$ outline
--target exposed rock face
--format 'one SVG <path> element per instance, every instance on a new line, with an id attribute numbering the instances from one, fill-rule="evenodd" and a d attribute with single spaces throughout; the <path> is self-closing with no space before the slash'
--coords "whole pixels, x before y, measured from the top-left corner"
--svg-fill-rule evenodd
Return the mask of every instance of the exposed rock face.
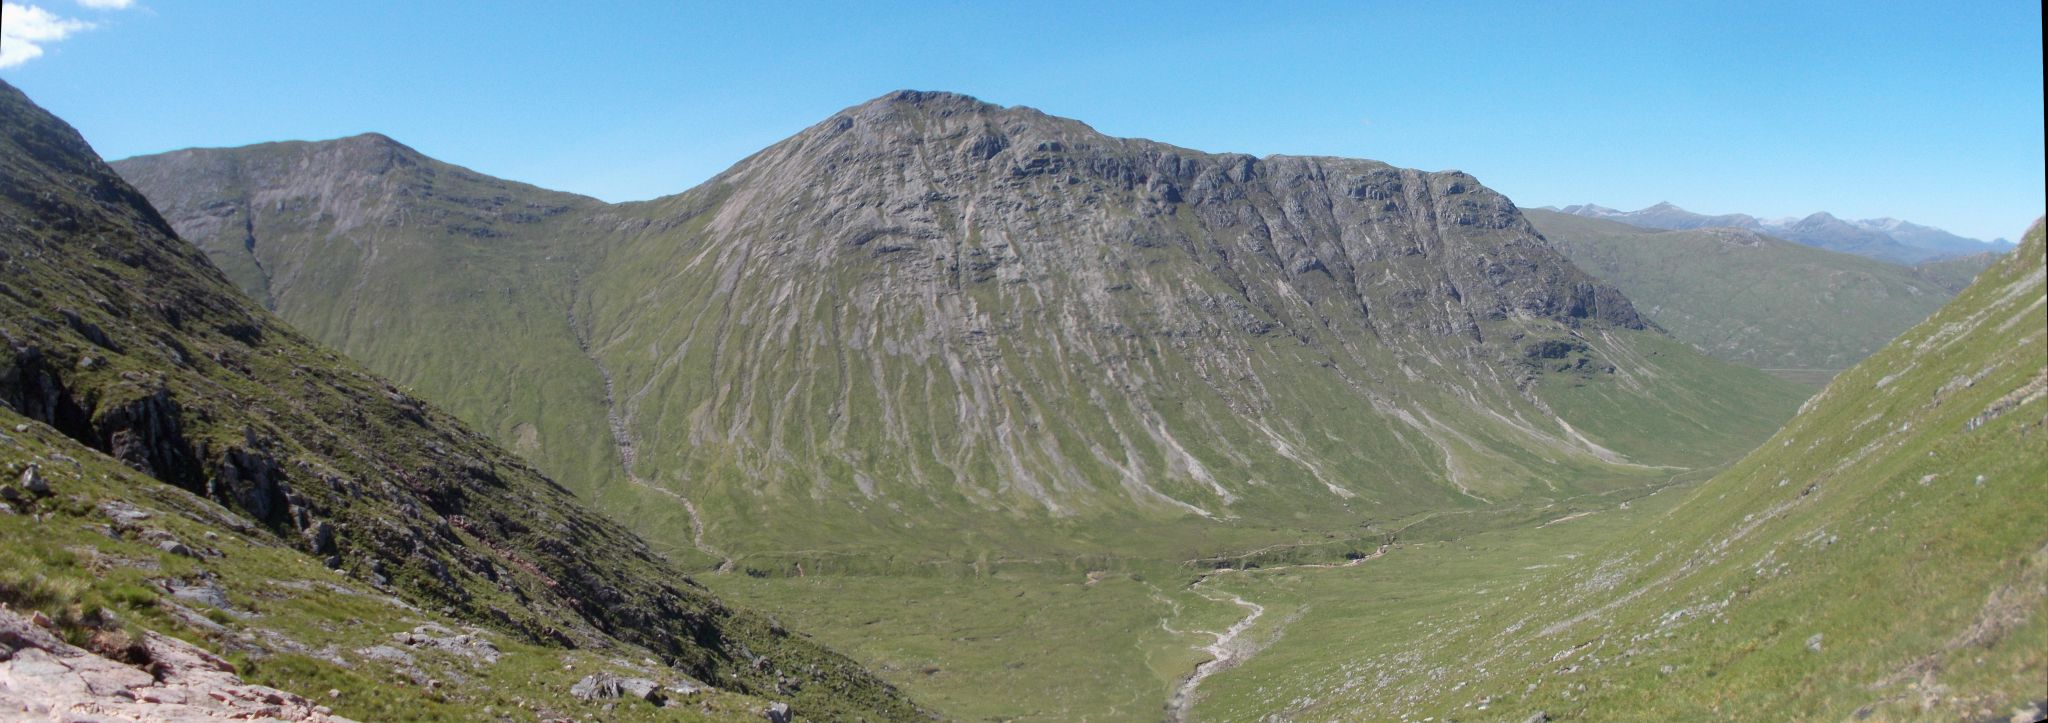
<path id="1" fill-rule="evenodd" d="M 847 500 L 877 525 L 909 505 L 1069 516 L 1121 509 L 1230 518 L 1242 507 L 1364 510 L 1375 502 L 1521 494 L 1520 480 L 1555 474 L 1527 467 L 1487 480 L 1472 472 L 1543 438 L 1571 439 L 1516 365 L 1525 339 L 1638 333 L 1646 327 L 1626 298 L 1565 262 L 1522 218 L 1513 204 L 1461 172 L 1426 173 L 1363 160 L 1209 154 L 1147 141 L 1106 137 L 1078 122 L 944 93 L 901 92 L 852 108 L 752 157 L 694 191 L 594 217 L 587 226 L 615 250 L 585 277 L 592 353 L 609 367 L 642 474 L 697 484 L 711 500 Z M 1525 421 L 1486 431 L 1451 426 L 1493 424 L 1488 408 Z M 708 513 L 772 525 L 753 511 L 725 509 Z M 1592 460 L 1592 450 L 1565 442 L 1561 459 Z"/>
<path id="2" fill-rule="evenodd" d="M 147 721 L 276 720 L 283 721 L 346 721 L 307 699 L 287 692 L 242 681 L 227 663 L 186 642 L 149 632 L 141 644 L 146 651 L 146 668 L 106 658 L 69 644 L 22 615 L 0 607 L 0 719 L 29 721 L 120 720 Z"/>
<path id="3" fill-rule="evenodd" d="M 1710 426 L 1732 453 L 1768 432 L 1779 413 L 1765 397 L 1716 401 L 1648 392 L 1648 379 L 1690 390 L 1695 372 L 1666 368 L 1652 331 L 1622 294 L 1579 271 L 1540 238 L 1511 202 L 1461 172 L 1427 173 L 1364 160 L 1204 153 L 1154 142 L 1106 137 L 1081 123 L 950 94 L 903 91 L 845 110 L 677 197 L 610 206 L 477 176 L 368 139 L 172 153 L 120 163 L 215 260 L 257 259 L 236 281 L 311 333 L 395 374 L 535 455 L 538 465 L 619 505 L 613 512 L 718 558 L 706 536 L 743 551 L 844 549 L 862 535 L 1011 527 L 995 537 L 1042 534 L 1040 520 L 1098 514 L 1184 521 L 1241 517 L 1354 519 L 1551 492 L 1618 462 L 1701 463 L 1606 439 L 1602 424 L 1643 411 Z M 1561 371 L 1527 363 L 1524 345 L 1570 339 L 1584 351 Z M 1553 406 L 1554 387 L 1593 385 L 1612 407 Z M 590 428 L 613 430 L 603 449 L 593 449 Z"/>

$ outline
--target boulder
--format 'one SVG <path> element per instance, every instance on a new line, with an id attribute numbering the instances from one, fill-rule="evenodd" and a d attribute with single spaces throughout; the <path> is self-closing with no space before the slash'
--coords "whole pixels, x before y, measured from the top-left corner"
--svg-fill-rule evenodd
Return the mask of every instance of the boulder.
<path id="1" fill-rule="evenodd" d="M 585 677 L 571 688 L 571 695 L 581 700 L 589 701 L 619 698 L 640 699 L 659 704 L 666 699 L 661 686 L 653 680 L 642 678 L 624 678 L 608 673 L 597 673 Z"/>
<path id="2" fill-rule="evenodd" d="M 198 559 L 200 555 L 178 540 L 172 539 L 167 539 L 157 543 L 157 548 L 164 552 L 176 555 Z"/>
<path id="3" fill-rule="evenodd" d="M 19 478 L 20 487 L 30 493 L 38 495 L 47 495 L 51 493 L 51 489 L 47 480 L 40 472 L 40 466 L 32 462 Z"/>

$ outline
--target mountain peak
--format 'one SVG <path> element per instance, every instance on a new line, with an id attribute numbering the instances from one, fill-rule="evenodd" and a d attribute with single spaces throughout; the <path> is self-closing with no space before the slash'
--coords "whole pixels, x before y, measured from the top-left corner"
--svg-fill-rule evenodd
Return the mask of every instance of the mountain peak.
<path id="1" fill-rule="evenodd" d="M 1001 110 L 1002 106 L 987 102 L 966 94 L 944 91 L 934 91 L 901 89 L 883 95 L 864 103 L 859 107 L 905 105 L 925 108 L 936 107 L 966 107 L 981 110 Z"/>
<path id="2" fill-rule="evenodd" d="M 339 138 L 329 142 L 339 146 L 361 148 L 371 148 L 402 152 L 415 155 L 422 155 L 415 149 L 382 133 L 372 131 Z"/>

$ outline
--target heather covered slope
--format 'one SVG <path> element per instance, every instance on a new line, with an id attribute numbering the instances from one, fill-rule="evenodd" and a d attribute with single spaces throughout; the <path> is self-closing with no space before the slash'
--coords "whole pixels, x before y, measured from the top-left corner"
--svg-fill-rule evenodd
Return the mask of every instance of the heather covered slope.
<path id="1" fill-rule="evenodd" d="M 1577 270 L 1539 238 L 1511 203 L 1462 173 L 1419 173 L 1369 161 L 1213 154 L 1099 134 L 1080 123 L 949 94 L 901 92 L 846 110 L 685 193 L 652 202 L 572 209 L 484 244 L 456 241 L 398 207 L 378 224 L 341 234 L 436 239 L 454 255 L 515 259 L 486 283 L 513 291 L 416 299 L 333 295 L 311 318 L 437 315 L 498 329 L 514 313 L 522 329 L 479 344 L 460 334 L 322 333 L 378 366 L 477 422 L 642 531 L 765 571 L 1057 559 L 1085 555 L 1185 559 L 1416 512 L 1566 496 L 1633 485 L 1734 457 L 1769 432 L 1803 394 L 1785 383 L 1700 356 L 1647 326 L 1622 294 Z M 221 158 L 261 155 L 251 148 L 127 160 L 120 166 L 154 196 L 161 185 L 249 175 L 204 171 Z M 453 261 L 430 268 L 351 266 L 355 276 L 484 286 Z M 310 243 L 329 223 L 313 216 L 266 238 L 259 220 L 256 247 Z M 506 297 L 563 299 L 559 308 L 534 312 Z M 479 357 L 503 373 L 466 377 L 462 360 Z M 530 342 L 548 362 L 506 369 Z M 505 390 L 541 390 L 543 409 Z M 579 372 L 565 349 L 574 344 L 589 357 Z"/>
<path id="2" fill-rule="evenodd" d="M 767 618 L 726 607 L 651 552 L 639 537 L 583 507 L 552 481 L 446 414 L 305 339 L 241 294 L 70 129 L 8 85 L 0 87 L 0 262 L 0 332 L 8 345 L 0 376 L 0 400 L 12 411 L 163 482 L 220 503 L 248 521 L 250 537 L 318 556 L 363 584 L 381 586 L 415 605 L 537 645 L 582 648 L 643 648 L 682 672 L 730 690 L 790 700 L 801 710 L 822 717 L 906 717 L 917 713 L 902 697 L 847 660 L 786 632 Z"/>
<path id="3" fill-rule="evenodd" d="M 2031 719 L 2048 708 L 2048 526 L 2048 453 L 2048 318 L 2042 226 L 2037 222 L 2017 251 L 2000 260 L 1943 309 L 1834 381 L 1775 437 L 1727 471 L 1704 483 L 1539 527 L 1477 534 L 1453 543 L 1399 549 L 1362 567 L 1257 573 L 1208 583 L 1266 605 L 1266 619 L 1293 619 L 1284 631 L 1254 628 L 1251 638 L 1279 637 L 1249 662 L 1211 680 L 1198 717 L 1225 720 L 1280 714 L 1295 720 L 1425 717 L 1592 719 Z"/>
<path id="4" fill-rule="evenodd" d="M 1896 265 L 1791 243 L 1752 231 L 1713 227 L 1684 230 L 1648 229 L 1613 221 L 1531 209 L 1524 213 L 1545 237 L 1581 268 L 1619 287 L 1651 319 L 1675 337 L 1721 359 L 1786 374 L 1816 376 L 1820 381 L 1876 351 L 1898 334 L 1930 315 L 1960 288 Z"/>

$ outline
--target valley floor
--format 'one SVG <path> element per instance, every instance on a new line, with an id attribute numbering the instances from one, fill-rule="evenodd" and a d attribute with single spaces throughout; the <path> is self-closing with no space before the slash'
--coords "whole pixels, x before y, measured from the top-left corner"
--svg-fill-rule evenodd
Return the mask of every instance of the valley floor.
<path id="1" fill-rule="evenodd" d="M 1276 545 L 1223 567 L 1217 559 L 1135 563 L 1123 571 L 999 572 L 981 577 L 850 575 L 760 578 L 743 575 L 704 575 L 699 578 L 728 600 L 773 613 L 792 628 L 812 631 L 821 642 L 855 657 L 951 720 L 1080 721 L 1239 720 L 1288 706 L 1261 690 L 1272 669 L 1307 672 L 1329 669 L 1318 656 L 1343 657 L 1362 644 L 1400 646 L 1428 632 L 1416 623 L 1465 604 L 1492 585 L 1513 584 L 1554 562 L 1606 543 L 1631 527 L 1633 516 L 1675 494 L 1653 494 L 1704 474 L 1659 475 L 1630 490 L 1541 507 L 1425 514 L 1388 526 L 1390 534 L 1350 547 L 1305 540 L 1318 553 L 1295 553 L 1292 545 Z M 1358 630 L 1340 637 L 1324 627 Z"/>

